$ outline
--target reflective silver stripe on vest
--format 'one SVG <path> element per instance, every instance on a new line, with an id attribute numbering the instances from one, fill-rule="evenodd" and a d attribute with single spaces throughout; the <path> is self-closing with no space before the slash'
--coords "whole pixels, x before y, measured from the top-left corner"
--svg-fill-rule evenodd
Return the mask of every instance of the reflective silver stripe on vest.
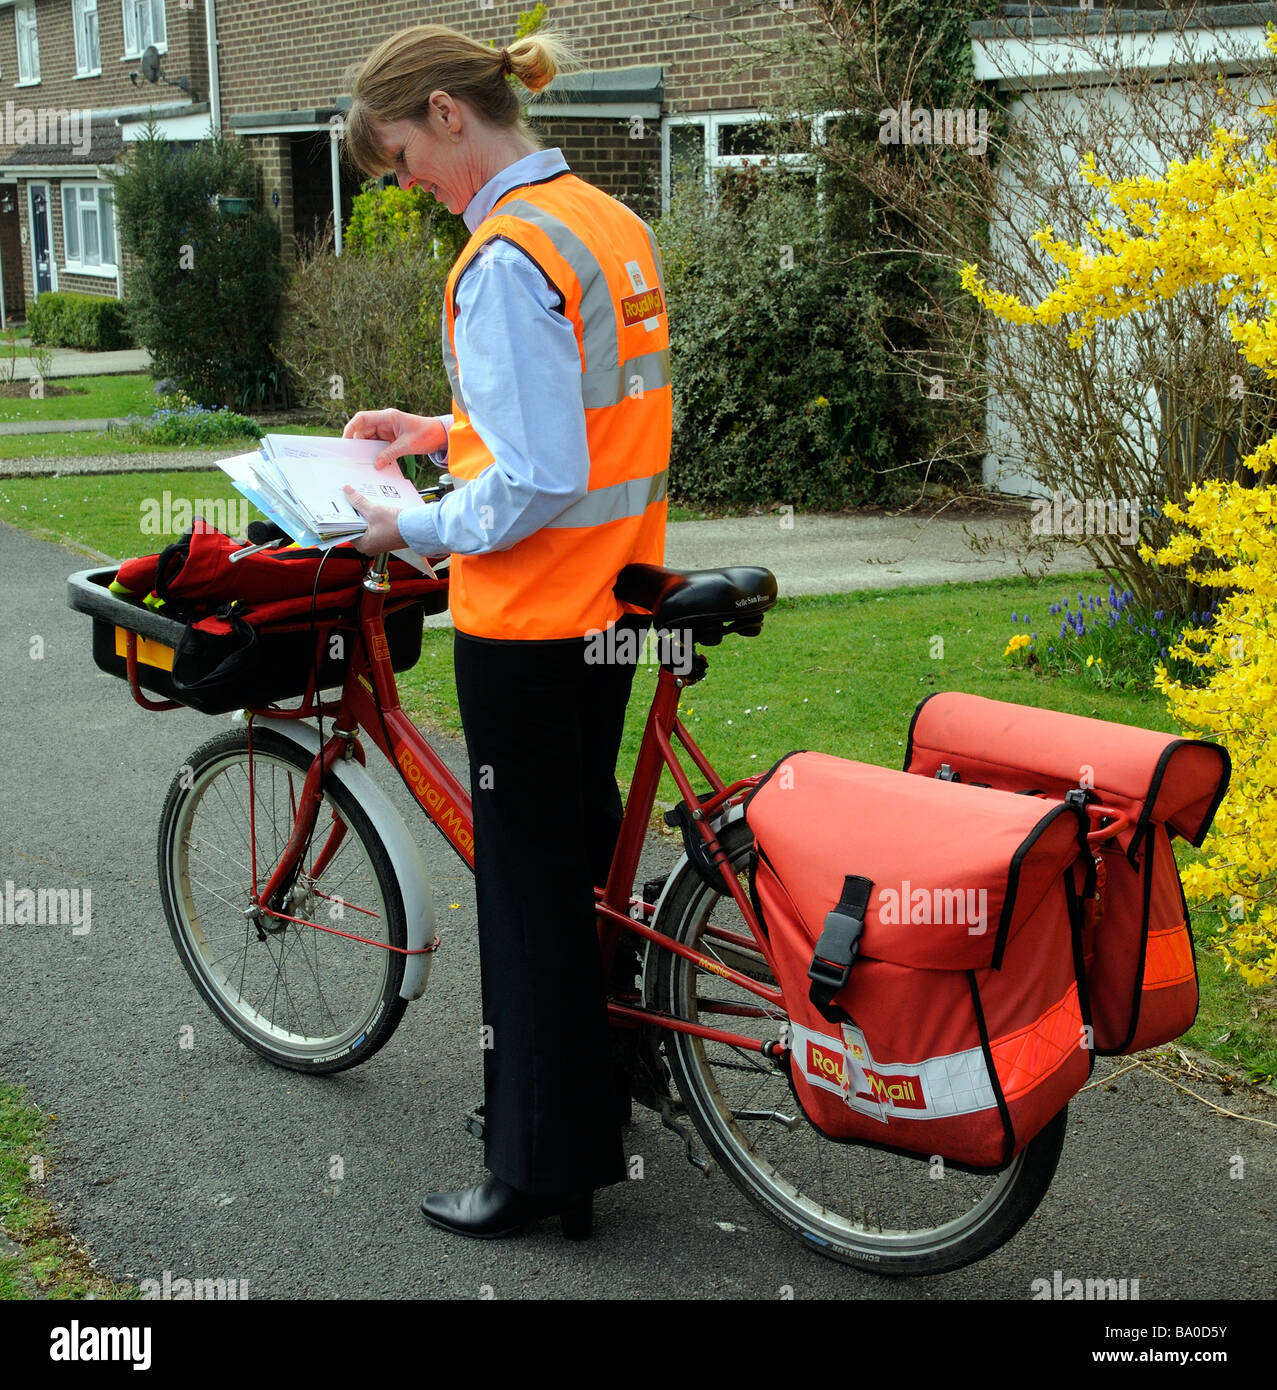
<path id="1" fill-rule="evenodd" d="M 453 398 L 468 417 L 469 413 L 462 394 L 459 376 L 459 366 L 453 348 L 447 320 L 446 293 L 442 316 L 442 355 Z"/>
<path id="2" fill-rule="evenodd" d="M 628 480 L 592 490 L 545 525 L 551 528 L 590 527 L 625 518 L 642 515 L 648 507 L 666 496 L 667 469 L 648 477 Z"/>
<path id="3" fill-rule="evenodd" d="M 631 394 L 637 377 L 643 392 L 669 385 L 671 378 L 669 349 L 665 349 L 630 359 L 619 367 L 582 373 L 581 388 L 584 408 L 588 409 L 615 406 Z"/>
<path id="4" fill-rule="evenodd" d="M 501 205 L 495 216 L 509 215 L 536 226 L 546 234 L 555 248 L 576 274 L 582 293 L 580 309 L 583 328 L 583 345 L 586 365 L 590 372 L 619 366 L 620 356 L 616 311 L 606 276 L 592 252 L 570 227 L 538 205 L 521 199 Z"/>

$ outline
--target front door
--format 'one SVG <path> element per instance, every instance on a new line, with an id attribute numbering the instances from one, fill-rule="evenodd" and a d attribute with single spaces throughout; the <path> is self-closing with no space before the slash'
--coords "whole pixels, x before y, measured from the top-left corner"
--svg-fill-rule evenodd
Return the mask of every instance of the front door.
<path id="1" fill-rule="evenodd" d="M 53 289 L 52 239 L 49 200 L 49 187 L 45 184 L 30 184 L 29 188 L 30 194 L 30 216 L 32 231 L 32 251 L 34 271 L 34 287 L 36 296 Z"/>

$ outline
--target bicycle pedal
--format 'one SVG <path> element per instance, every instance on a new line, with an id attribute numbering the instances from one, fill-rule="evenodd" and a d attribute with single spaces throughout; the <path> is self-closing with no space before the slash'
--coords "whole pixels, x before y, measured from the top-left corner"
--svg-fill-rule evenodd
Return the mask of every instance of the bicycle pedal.
<path id="1" fill-rule="evenodd" d="M 485 1132 L 484 1103 L 480 1103 L 468 1112 L 464 1120 L 464 1127 L 473 1137 L 482 1140 Z"/>

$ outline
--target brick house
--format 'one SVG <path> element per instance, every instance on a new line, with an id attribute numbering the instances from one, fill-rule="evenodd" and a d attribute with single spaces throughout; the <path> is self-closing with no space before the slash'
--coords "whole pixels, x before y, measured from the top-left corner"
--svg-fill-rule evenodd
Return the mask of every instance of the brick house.
<path id="1" fill-rule="evenodd" d="M 367 0 L 273 0 L 0 0 L 0 78 L 13 74 L 14 97 L 0 109 L 0 310 L 13 317 L 37 294 L 57 289 L 121 296 L 126 266 L 120 265 L 109 186 L 101 175 L 153 117 L 166 139 L 195 142 L 214 128 L 244 138 L 265 173 L 265 187 L 291 257 L 297 240 L 347 216 L 360 182 L 338 161 L 331 123 L 350 102 L 340 83 L 346 67 L 399 28 L 422 22 L 444 23 L 497 46 L 510 40 L 525 0 L 449 0 L 421 5 Z M 557 80 L 535 103 L 533 125 L 547 145 L 560 145 L 573 169 L 650 217 L 658 216 L 680 174 L 711 179 L 714 167 L 751 159 L 750 124 L 775 75 L 749 61 L 748 41 L 775 36 L 810 7 L 806 0 L 709 0 L 692 11 L 681 0 L 574 0 L 551 8 L 551 17 L 581 50 L 587 69 Z M 158 74 L 144 72 L 143 55 L 152 44 L 159 56 Z"/>
<path id="2" fill-rule="evenodd" d="M 151 101 L 167 116 L 191 115 L 207 85 L 203 13 L 187 0 L 0 0 L 0 77 L 13 90 L 0 105 L 0 290 L 5 318 L 22 314 L 29 299 L 49 289 L 120 296 L 122 281 L 109 188 L 100 171 L 114 162 L 123 147 L 120 119 L 140 114 Z M 134 81 L 142 53 L 154 43 L 166 71 L 186 76 L 188 91 L 164 85 L 168 98 L 159 101 L 149 83 Z"/>

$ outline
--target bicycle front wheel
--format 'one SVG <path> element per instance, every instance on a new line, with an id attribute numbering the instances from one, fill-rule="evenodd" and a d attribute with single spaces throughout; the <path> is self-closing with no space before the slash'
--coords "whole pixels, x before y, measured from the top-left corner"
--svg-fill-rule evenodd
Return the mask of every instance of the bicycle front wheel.
<path id="1" fill-rule="evenodd" d="M 915 1158 L 830 1140 L 808 1122 L 793 1094 L 782 1065 L 757 1052 L 673 1031 L 666 1033 L 666 1051 L 679 1093 L 707 1148 L 747 1197 L 789 1232 L 825 1256 L 883 1275 L 935 1274 L 962 1267 L 991 1253 L 1016 1233 L 1040 1203 L 1055 1171 L 1067 1124 L 1064 1110 L 999 1174 L 977 1175 Z M 659 1005 L 675 1017 L 761 1039 L 778 1040 L 787 1021 L 785 1013 L 715 973 L 672 952 L 657 949 L 660 960 L 655 983 Z M 727 966 L 771 986 L 776 983 L 763 954 L 717 938 L 713 929 L 752 935 L 733 898 L 714 892 L 688 867 L 670 888 L 656 928 L 693 949 L 704 962 Z M 753 839 L 744 821 L 728 825 L 718 837 L 745 892 Z"/>
<path id="2" fill-rule="evenodd" d="M 399 995 L 405 970 L 406 920 L 399 886 L 381 836 L 353 795 L 335 775 L 326 776 L 314 832 L 295 875 L 272 904 L 278 916 L 253 910 L 254 874 L 259 892 L 266 886 L 291 836 L 311 755 L 271 729 L 252 731 L 237 727 L 204 743 L 174 778 L 161 817 L 158 848 L 159 881 L 167 920 L 184 967 L 218 1019 L 241 1040 L 280 1066 L 312 1073 L 338 1072 L 369 1059 L 392 1035 L 407 1004 Z"/>

